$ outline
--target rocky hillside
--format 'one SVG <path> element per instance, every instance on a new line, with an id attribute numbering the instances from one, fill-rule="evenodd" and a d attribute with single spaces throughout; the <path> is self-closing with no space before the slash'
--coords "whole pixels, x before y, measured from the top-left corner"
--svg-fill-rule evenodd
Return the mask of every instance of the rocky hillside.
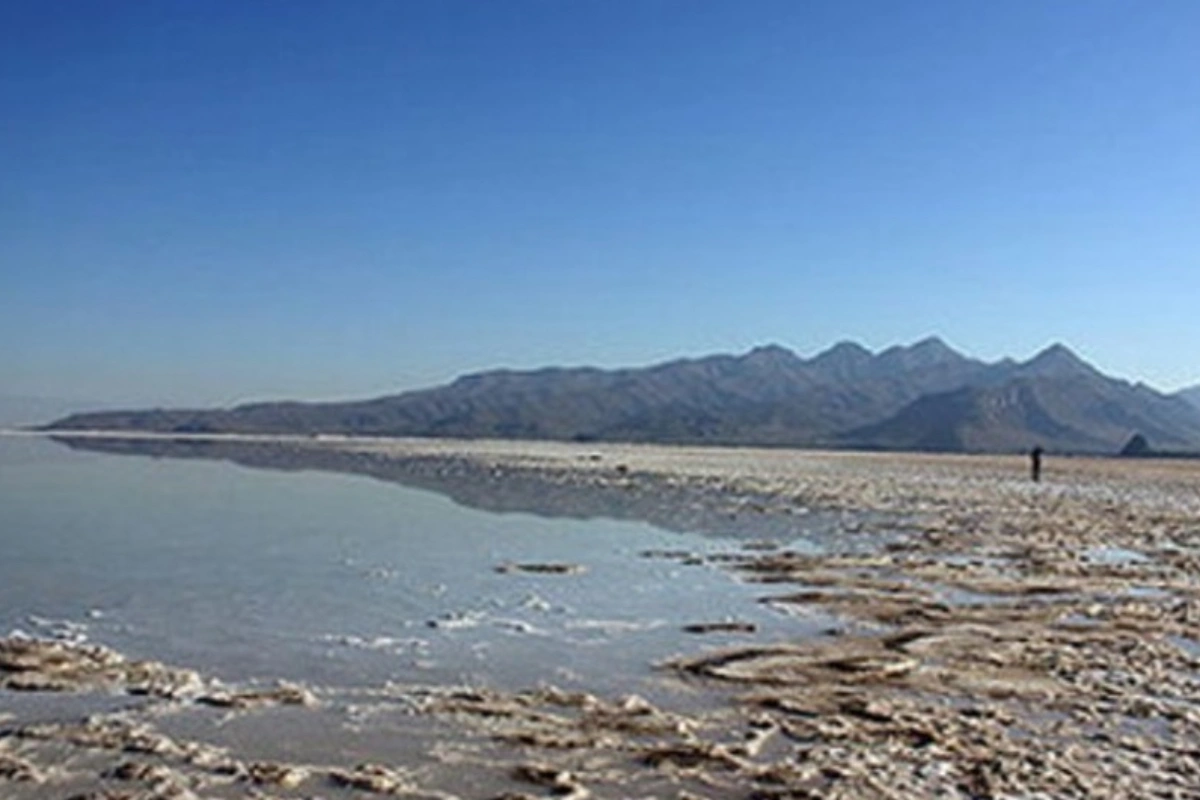
<path id="1" fill-rule="evenodd" d="M 525 438 L 712 444 L 823 446 L 996 451 L 1025 449 L 1035 443 L 1063 451 L 1118 451 L 1133 433 L 1143 433 L 1158 448 L 1200 446 L 1200 412 L 1181 399 L 1105 376 L 1059 344 L 1025 363 L 1005 360 L 989 364 L 960 354 L 936 337 L 875 353 L 845 341 L 807 360 L 780 346 L 761 347 L 739 356 L 717 355 L 632 369 L 553 368 L 531 371 L 499 370 L 465 376 L 445 386 L 362 401 L 330 403 L 273 402 L 203 410 L 143 410 L 71 415 L 48 426 L 54 429 L 120 429 L 167 432 L 223 432 Z"/>
<path id="2" fill-rule="evenodd" d="M 1200 409 L 1200 385 L 1179 391 L 1175 396 L 1180 398 L 1197 408 Z"/>

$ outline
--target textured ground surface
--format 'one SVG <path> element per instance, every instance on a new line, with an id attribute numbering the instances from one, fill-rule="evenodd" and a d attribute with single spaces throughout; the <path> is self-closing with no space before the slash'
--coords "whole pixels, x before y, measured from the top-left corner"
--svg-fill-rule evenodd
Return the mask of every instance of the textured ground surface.
<path id="1" fill-rule="evenodd" d="M 736 647 L 713 649 L 704 642 L 661 667 L 662 676 L 705 700 L 684 709 L 660 709 L 637 697 L 609 698 L 542 687 L 511 695 L 463 687 L 385 687 L 354 700 L 353 708 L 425 721 L 420 763 L 355 764 L 336 756 L 293 763 L 256 757 L 193 725 L 194 738 L 164 732 L 182 714 L 220 713 L 242 725 L 257 718 L 293 725 L 352 705 L 332 692 L 294 687 L 224 687 L 184 670 L 128 661 L 103 649 L 6 641 L 0 648 L 0 683 L 23 695 L 109 692 L 139 697 L 137 706 L 38 723 L 0 703 L 0 795 L 19 797 L 324 797 L 367 793 L 416 796 L 867 798 L 1200 797 L 1200 463 L 1049 458 L 1040 485 L 1029 482 L 1023 458 L 690 449 L 494 442 L 344 442 L 288 442 L 287 447 L 337 450 L 356 458 L 405 464 L 408 471 L 541 486 L 548 497 L 560 492 L 628 495 L 679 519 L 767 520 L 764 530 L 788 530 L 787 521 L 830 510 L 855 512 L 842 535 L 876 544 L 800 553 L 769 542 L 705 557 L 762 586 L 762 601 L 792 615 L 832 610 L 839 623 L 804 641 L 773 641 L 742 630 Z M 695 564 L 696 554 L 664 552 L 645 555 Z"/>

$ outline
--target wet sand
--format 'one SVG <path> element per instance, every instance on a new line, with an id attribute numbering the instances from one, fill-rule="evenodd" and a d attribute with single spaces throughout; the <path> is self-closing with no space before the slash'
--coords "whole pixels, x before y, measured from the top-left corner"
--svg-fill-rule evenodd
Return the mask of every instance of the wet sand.
<path id="1" fill-rule="evenodd" d="M 769 533 L 793 530 L 812 515 L 842 515 L 841 541 L 819 551 L 790 551 L 769 536 L 725 553 L 653 552 L 645 558 L 714 562 L 763 587 L 761 601 L 787 615 L 833 614 L 837 623 L 804 640 L 778 641 L 744 627 L 720 640 L 697 634 L 695 649 L 657 666 L 679 697 L 674 704 L 537 687 L 516 694 L 466 687 L 383 686 L 351 696 L 332 687 L 226 686 L 177 667 L 131 662 L 102 648 L 8 642 L 0 650 L 0 683 L 25 695 L 137 698 L 135 705 L 43 718 L 0 694 L 0 794 L 19 798 L 411 796 L 532 797 L 1200 797 L 1200 462 L 1047 458 L 1039 485 L 1028 481 L 1026 458 L 501 442 L 321 440 L 209 442 L 207 457 L 247 458 L 246 446 L 277 467 L 341 468 L 385 478 L 526 487 L 509 498 L 514 505 L 569 499 L 585 514 L 609 501 L 630 513 L 674 519 L 680 527 L 728 526 Z M 353 721 L 371 718 L 370 736 L 390 735 L 397 744 L 389 762 L 361 763 Z M 269 733 L 279 725 L 313 730 L 308 749 L 273 753 Z M 724 621 L 696 619 L 698 632 Z"/>

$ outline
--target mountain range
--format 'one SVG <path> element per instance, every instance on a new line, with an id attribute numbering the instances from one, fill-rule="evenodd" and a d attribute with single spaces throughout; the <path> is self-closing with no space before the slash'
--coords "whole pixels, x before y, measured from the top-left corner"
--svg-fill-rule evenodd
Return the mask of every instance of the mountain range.
<path id="1" fill-rule="evenodd" d="M 45 427 L 54 430 L 107 429 L 186 433 L 252 433 L 523 438 L 697 444 L 842 447 L 881 449 L 1002 452 L 1025 450 L 1035 445 L 1062 452 L 1118 452 L 1134 434 L 1141 434 L 1156 451 L 1200 449 L 1200 387 L 1172 396 L 1104 374 L 1059 343 L 1026 360 L 986 362 L 962 355 L 934 336 L 907 346 L 893 346 L 877 353 L 845 341 L 807 360 L 778 345 L 761 346 L 741 355 L 716 355 L 629 369 L 549 368 L 529 371 L 497 370 L 463 376 L 444 386 L 352 402 L 266 402 L 224 409 L 111 411 L 69 415 Z"/>

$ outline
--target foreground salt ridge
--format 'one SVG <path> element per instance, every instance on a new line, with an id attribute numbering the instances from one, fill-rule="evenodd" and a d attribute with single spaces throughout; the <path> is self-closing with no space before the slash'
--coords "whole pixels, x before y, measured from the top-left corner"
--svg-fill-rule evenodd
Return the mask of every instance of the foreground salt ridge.
<path id="1" fill-rule="evenodd" d="M 412 712 L 452 720 L 465 738 L 436 747 L 433 760 L 495 777 L 481 797 L 521 791 L 558 796 L 841 797 L 1198 796 L 1200 757 L 1194 744 L 1200 731 L 1200 611 L 1196 579 L 1200 558 L 1200 472 L 1191 464 L 1074 460 L 1051 463 L 1042 486 L 1025 482 L 1021 459 L 546 445 L 540 443 L 337 443 L 390 459 L 467 459 L 482 469 L 519 472 L 545 480 L 645 492 L 676 484 L 701 485 L 714 505 L 732 515 L 787 515 L 802 508 L 867 510 L 907 515 L 906 537 L 875 553 L 736 552 L 710 558 L 764 585 L 764 601 L 793 614 L 818 606 L 835 612 L 843 622 L 825 636 L 798 642 L 755 641 L 745 646 L 680 656 L 664 666 L 664 676 L 704 693 L 725 693 L 731 702 L 716 713 L 669 713 L 632 697 L 621 702 L 545 689 L 515 695 L 468 689 L 389 689 L 391 702 L 402 696 Z M 183 775 L 176 789 L 213 796 L 306 796 L 326 785 L 397 794 L 442 790 L 444 776 L 399 765 L 365 765 L 358 776 L 338 785 L 330 768 L 281 764 L 283 782 Z M 36 760 L 19 728 L 6 728 L 0 742 L 0 787 L 31 773 L 53 786 L 53 770 Z M 119 789 L 133 796 L 181 796 L 136 780 L 140 767 L 129 767 Z M 96 739 L 67 729 L 58 739 L 86 749 Z"/>

